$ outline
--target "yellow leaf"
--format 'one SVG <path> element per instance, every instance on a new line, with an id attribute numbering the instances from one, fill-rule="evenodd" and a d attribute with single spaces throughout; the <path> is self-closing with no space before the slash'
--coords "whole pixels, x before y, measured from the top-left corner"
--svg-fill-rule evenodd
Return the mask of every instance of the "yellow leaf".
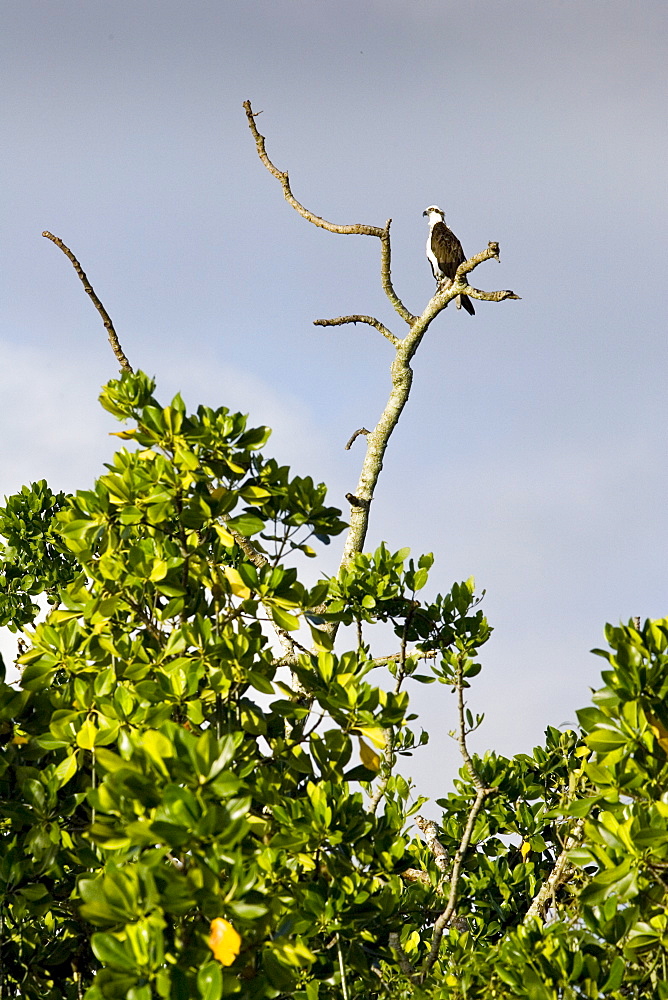
<path id="1" fill-rule="evenodd" d="M 367 769 L 377 772 L 380 768 L 380 757 L 360 736 L 359 740 L 360 750 L 360 757 L 363 764 Z"/>
<path id="2" fill-rule="evenodd" d="M 231 965 L 239 954 L 241 943 L 241 937 L 229 922 L 223 918 L 216 918 L 210 922 L 210 933 L 207 942 L 215 957 L 222 965 L 227 966 Z"/>
<path id="3" fill-rule="evenodd" d="M 647 720 L 649 724 L 649 727 L 656 737 L 656 740 L 664 753 L 668 754 L 668 730 L 661 721 L 661 720 L 651 713 L 646 711 Z"/>
<path id="4" fill-rule="evenodd" d="M 156 730 L 146 730 L 142 735 L 139 742 L 142 748 L 153 762 L 166 777 L 169 772 L 164 762 L 164 758 L 174 757 L 174 750 L 172 742 L 163 734 Z"/>
<path id="5" fill-rule="evenodd" d="M 230 547 L 234 544 L 234 538 L 231 533 L 220 524 L 214 524 L 214 529 L 218 537 L 225 546 Z"/>
<path id="6" fill-rule="evenodd" d="M 523 861 L 525 861 L 531 850 L 531 847 L 529 843 L 525 841 L 523 841 L 520 847 L 520 851 Z"/>
<path id="7" fill-rule="evenodd" d="M 84 749 L 93 750 L 95 745 L 95 738 L 98 732 L 92 719 L 89 716 L 84 722 L 77 734 L 76 741 L 79 746 Z"/>
<path id="8" fill-rule="evenodd" d="M 270 496 L 270 491 L 262 487 L 254 486 L 251 485 L 242 489 L 241 494 L 244 499 L 251 501 L 264 499 Z"/>
<path id="9" fill-rule="evenodd" d="M 228 581 L 233 594 L 242 599 L 248 599 L 251 595 L 251 591 L 243 581 L 236 568 L 227 566 L 223 568 L 223 572 Z"/>
<path id="10" fill-rule="evenodd" d="M 668 753 L 668 731 L 659 719 L 649 712 L 645 711 L 646 716 L 651 730 L 660 746 L 667 755 Z"/>
<path id="11" fill-rule="evenodd" d="M 21 745 L 26 744 L 29 742 L 27 737 L 24 736 L 17 733 L 12 737 L 11 743 L 15 745 Z"/>
<path id="12" fill-rule="evenodd" d="M 356 731 L 361 733 L 379 749 L 384 749 L 387 743 L 385 731 L 382 727 L 367 727 L 357 726 Z"/>
<path id="13" fill-rule="evenodd" d="M 49 612 L 49 624 L 61 624 L 81 617 L 81 611 L 72 611 L 55 609 Z"/>

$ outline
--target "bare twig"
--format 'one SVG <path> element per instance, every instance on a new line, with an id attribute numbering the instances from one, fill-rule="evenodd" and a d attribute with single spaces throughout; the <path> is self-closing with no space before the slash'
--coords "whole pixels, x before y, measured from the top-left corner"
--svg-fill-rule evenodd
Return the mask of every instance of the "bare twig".
<path id="1" fill-rule="evenodd" d="M 392 767 L 394 762 L 393 739 L 393 731 L 389 728 L 384 730 L 385 744 L 383 751 L 382 775 L 375 788 L 370 798 L 367 810 L 370 814 L 375 814 L 379 804 L 386 790 L 392 771 Z"/>
<path id="2" fill-rule="evenodd" d="M 266 153 L 265 138 L 259 133 L 255 121 L 256 114 L 252 110 L 250 100 L 243 103 L 250 129 L 254 138 L 259 158 L 272 175 L 280 182 L 286 200 L 305 219 L 315 225 L 331 232 L 346 235 L 363 235 L 374 236 L 381 241 L 381 281 L 388 298 L 399 315 L 409 324 L 413 321 L 414 317 L 403 305 L 393 287 L 391 277 L 391 254 L 390 231 L 391 220 L 382 228 L 363 224 L 339 225 L 331 223 L 309 211 L 292 195 L 288 172 L 281 171 L 275 166 Z"/>
<path id="3" fill-rule="evenodd" d="M 371 501 L 357 496 L 351 493 L 346 493 L 345 497 L 353 509 L 358 508 L 368 511 L 370 506 Z"/>
<path id="4" fill-rule="evenodd" d="M 467 734 L 465 712 L 463 666 L 461 660 L 457 665 L 455 684 L 458 700 L 458 742 L 467 771 L 477 791 L 469 812 L 467 822 L 454 858 L 450 878 L 450 887 L 446 907 L 435 922 L 430 952 L 423 966 L 421 975 L 423 979 L 437 960 L 443 933 L 455 916 L 459 881 L 464 859 L 470 845 L 477 817 L 487 797 L 497 793 L 497 788 L 486 786 L 476 771 L 466 743 Z"/>
<path id="5" fill-rule="evenodd" d="M 460 661 L 457 668 L 455 685 L 457 693 L 458 711 L 458 720 L 457 741 L 468 772 L 476 789 L 489 793 L 490 789 L 487 788 L 480 778 L 476 770 L 469 752 L 466 739 L 467 733 L 465 712 L 464 686 L 462 665 Z"/>
<path id="6" fill-rule="evenodd" d="M 363 323 L 371 326 L 375 328 L 396 347 L 400 344 L 400 339 L 393 334 L 378 320 L 373 317 L 364 315 L 352 315 L 326 319 L 314 320 L 314 325 L 323 326 L 338 326 L 338 325 Z"/>
<path id="7" fill-rule="evenodd" d="M 374 236 L 382 240 L 385 231 L 378 227 L 362 224 L 341 225 L 333 224 L 309 211 L 292 194 L 287 171 L 280 171 L 272 162 L 266 152 L 265 143 L 265 137 L 260 134 L 255 123 L 256 113 L 252 112 L 251 102 L 247 100 L 243 104 L 250 129 L 255 141 L 259 158 L 272 175 L 281 183 L 285 199 L 305 219 L 315 225 L 334 233 L 349 235 L 363 235 Z"/>
<path id="8" fill-rule="evenodd" d="M 45 230 L 42 235 L 57 245 L 70 260 L 77 274 L 84 286 L 85 291 L 95 306 L 101 316 L 108 335 L 109 342 L 122 370 L 131 373 L 133 369 L 122 349 L 111 319 L 99 298 L 97 296 L 79 262 L 73 253 L 64 243 L 61 239 Z"/>
<path id="9" fill-rule="evenodd" d="M 337 935 L 337 951 L 341 981 L 343 1000 L 349 1000 L 349 996 L 345 968 L 339 935 Z"/>
<path id="10" fill-rule="evenodd" d="M 376 657 L 371 660 L 373 667 L 383 666 L 393 662 L 400 660 L 400 654 L 391 654 L 386 656 Z M 422 651 L 418 650 L 410 653 L 412 659 L 435 659 L 438 651 L 434 650 Z"/>
<path id="11" fill-rule="evenodd" d="M 363 435 L 367 435 L 371 432 L 367 429 L 363 427 L 356 430 L 345 445 L 345 450 L 350 450 L 354 442 L 358 436 Z"/>
<path id="12" fill-rule="evenodd" d="M 415 322 L 416 317 L 406 309 L 394 290 L 391 278 L 391 252 L 390 231 L 391 219 L 388 219 L 381 238 L 381 282 L 384 290 L 391 304 L 400 317 L 410 326 Z"/>
<path id="13" fill-rule="evenodd" d="M 152 637 L 162 645 L 164 637 L 163 633 L 159 630 L 155 624 L 139 603 L 130 598 L 127 593 L 123 593 L 122 598 L 128 605 L 134 613 L 143 623 Z"/>
<path id="14" fill-rule="evenodd" d="M 490 259 L 500 260 L 500 250 L 498 242 L 489 242 L 487 248 L 462 263 L 458 268 L 454 280 L 448 290 L 455 290 L 454 295 L 465 294 L 473 298 L 485 301 L 503 301 L 509 299 L 518 300 L 522 298 L 510 290 L 504 290 L 492 292 L 484 292 L 469 286 L 464 277 L 481 263 Z"/>
<path id="15" fill-rule="evenodd" d="M 483 789 L 478 790 L 474 801 L 469 813 L 468 820 L 459 846 L 454 859 L 450 879 L 450 889 L 446 907 L 435 922 L 434 927 L 430 952 L 423 966 L 423 976 L 431 969 L 437 959 L 443 933 L 454 916 L 457 897 L 458 884 L 464 857 L 468 849 L 477 817 L 487 796 L 494 793 L 496 789 Z"/>
<path id="16" fill-rule="evenodd" d="M 568 854 L 579 842 L 582 836 L 584 827 L 584 818 L 579 818 L 567 838 L 550 874 L 533 900 L 524 918 L 525 924 L 534 918 L 543 918 L 549 901 L 568 877 Z"/>

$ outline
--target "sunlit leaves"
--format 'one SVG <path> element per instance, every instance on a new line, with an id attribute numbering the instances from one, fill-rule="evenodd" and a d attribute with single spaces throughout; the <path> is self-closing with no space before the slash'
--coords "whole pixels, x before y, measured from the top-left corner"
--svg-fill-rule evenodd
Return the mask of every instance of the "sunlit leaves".
<path id="1" fill-rule="evenodd" d="M 470 846 L 460 857 L 457 907 L 432 972 L 421 982 L 406 974 L 405 960 L 423 968 L 477 790 L 467 767 L 439 800 L 438 839 L 448 857 L 444 866 L 410 825 L 424 801 L 396 768 L 427 743 L 427 733 L 411 731 L 408 682 L 437 680 L 443 697 L 458 684 L 467 698 L 461 714 L 467 733 L 482 723 L 468 688 L 482 667 L 478 652 L 491 633 L 471 579 L 434 596 L 429 591 L 430 554 L 411 561 L 407 548 L 354 556 L 337 577 L 305 588 L 287 557 L 303 560 L 344 528 L 338 509 L 326 506 L 325 488 L 258 454 L 269 433 L 223 407 L 188 413 L 179 395 L 166 407 L 155 398 L 153 382 L 140 374 L 112 382 L 103 390 L 104 406 L 129 423 L 121 449 L 92 489 L 56 498 L 43 483 L 24 490 L 0 512 L 6 604 L 0 609 L 16 623 L 31 621 L 30 595 L 46 593 L 55 605 L 25 639 L 20 690 L 0 683 L 0 893 L 3 903 L 5 983 L 31 1000 L 62 1000 L 56 969 L 67 998 L 87 989 L 89 1000 L 169 998 L 334 1000 L 342 994 L 341 964 L 351 1000 L 370 1000 L 380 992 L 405 1000 L 462 1000 L 479 996 L 532 997 L 662 996 L 657 958 L 668 945 L 665 912 L 668 859 L 668 656 L 668 622 L 609 627 L 603 687 L 579 716 L 581 732 L 548 728 L 543 745 L 509 759 L 490 752 L 473 759 L 479 781 L 493 790 L 472 825 Z M 550 920 L 525 923 L 526 911 L 561 859 L 566 876 L 552 887 Z M 390 622 L 396 638 L 388 656 L 372 652 L 375 624 Z M 333 640 L 330 625 L 349 625 L 352 650 Z M 298 641 L 296 658 L 285 657 L 286 634 Z M 404 959 L 389 944 L 389 933 L 398 933 Z"/>
<path id="2" fill-rule="evenodd" d="M 360 758 L 363 764 L 368 770 L 376 772 L 380 770 L 380 756 L 361 738 L 359 738 Z"/>

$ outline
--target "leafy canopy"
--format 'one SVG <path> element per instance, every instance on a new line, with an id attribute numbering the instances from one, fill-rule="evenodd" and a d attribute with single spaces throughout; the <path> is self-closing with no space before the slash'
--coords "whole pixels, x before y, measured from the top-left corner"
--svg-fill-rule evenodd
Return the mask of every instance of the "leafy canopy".
<path id="1" fill-rule="evenodd" d="M 55 495 L 44 482 L 25 487 L 0 510 L 0 622 L 21 633 L 20 685 L 0 684 L 0 906 L 3 996 L 63 1000 L 271 998 L 487 998 L 666 997 L 668 859 L 667 753 L 668 621 L 608 628 L 604 686 L 579 716 L 579 733 L 548 728 L 544 746 L 509 760 L 493 753 L 467 759 L 465 737 L 483 721 L 464 705 L 490 630 L 470 580 L 422 600 L 433 560 L 386 549 L 353 557 L 337 576 L 306 587 L 289 561 L 338 535 L 346 526 L 320 486 L 261 455 L 269 433 L 224 408 L 187 415 L 179 395 L 165 408 L 156 401 L 153 382 L 140 373 L 108 383 L 101 404 L 131 426 L 117 435 L 126 442 L 91 490 Z M 451 792 L 437 801 L 442 811 L 436 842 L 416 836 L 411 823 L 422 804 L 396 766 L 429 738 L 413 732 L 406 685 L 439 682 L 458 699 L 465 764 Z M 393 656 L 372 657 L 373 625 L 389 622 L 398 640 Z M 337 653 L 332 637 L 338 627 L 352 626 L 351 650 Z M 452 912 L 437 938 L 438 920 L 452 900 Z M 49 608 L 39 621 L 39 595 Z"/>

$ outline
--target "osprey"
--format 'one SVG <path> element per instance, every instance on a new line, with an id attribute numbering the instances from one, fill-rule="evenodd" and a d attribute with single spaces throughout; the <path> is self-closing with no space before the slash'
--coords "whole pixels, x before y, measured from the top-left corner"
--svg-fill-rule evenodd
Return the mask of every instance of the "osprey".
<path id="1" fill-rule="evenodd" d="M 443 210 L 436 206 L 430 206 L 422 213 L 429 218 L 430 231 L 426 246 L 426 251 L 435 279 L 447 287 L 453 282 L 458 266 L 466 260 L 461 243 L 445 223 Z M 458 309 L 463 305 L 469 314 L 474 315 L 475 311 L 471 301 L 466 295 L 456 297 L 456 305 Z"/>

